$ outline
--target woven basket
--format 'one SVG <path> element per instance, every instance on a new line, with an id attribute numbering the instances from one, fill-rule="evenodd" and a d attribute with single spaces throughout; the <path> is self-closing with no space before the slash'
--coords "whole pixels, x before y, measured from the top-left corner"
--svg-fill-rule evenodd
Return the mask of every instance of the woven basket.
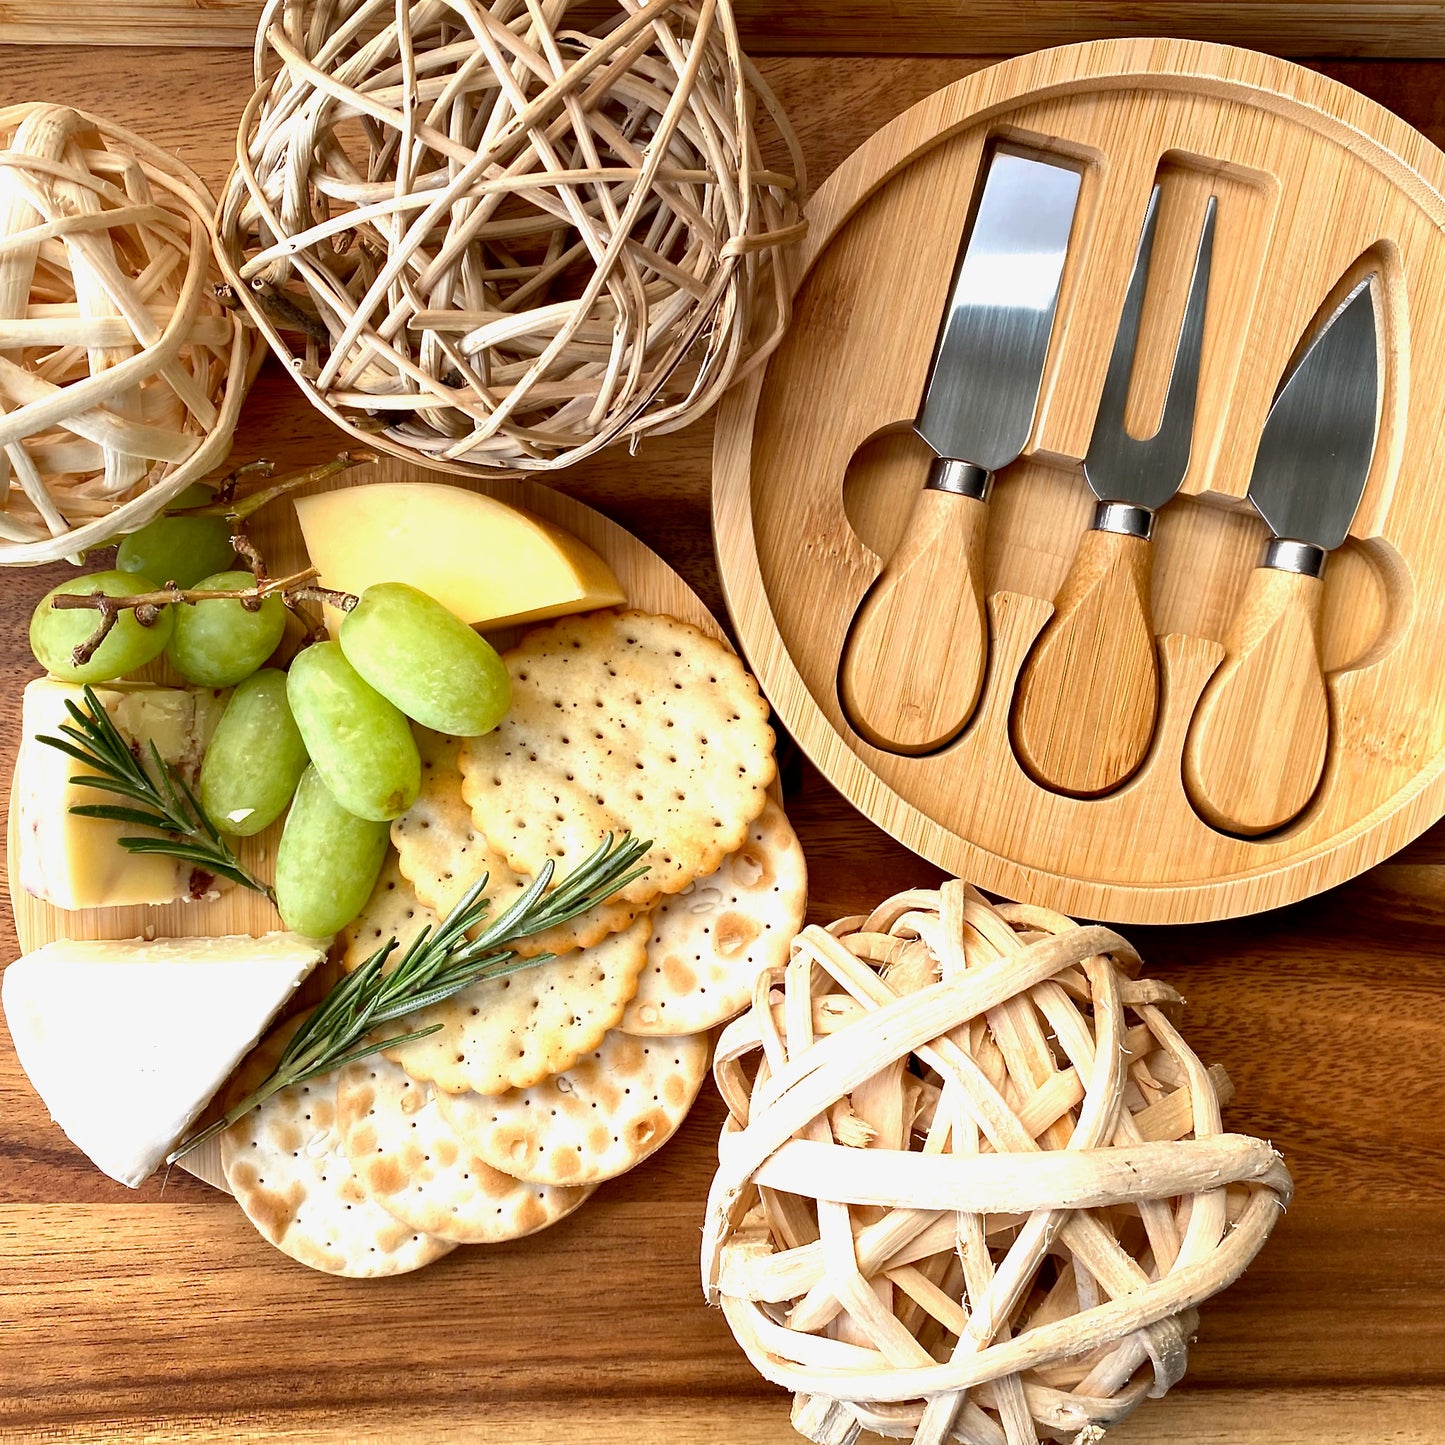
<path id="1" fill-rule="evenodd" d="M 197 177 L 164 151 L 116 125 L 72 109 L 37 102 L 0 109 L 0 490 L 0 564 L 35 564 L 76 556 L 152 519 L 180 490 L 225 460 L 245 389 L 249 343 L 241 319 L 223 309 L 215 297 L 210 222 L 213 203 Z"/>
<path id="2" fill-rule="evenodd" d="M 1291 1194 L 1289 1173 L 1268 1143 L 1221 1131 L 1222 1070 L 1206 1070 L 1167 1018 L 1180 999 L 1163 983 L 1133 978 L 1139 959 L 1119 935 L 1028 905 L 992 906 L 971 888 L 951 882 L 938 891 L 901 893 L 870 915 L 803 932 L 789 965 L 760 979 L 752 1011 L 729 1026 L 719 1042 L 714 1073 L 730 1111 L 704 1226 L 703 1284 L 762 1375 L 797 1392 L 793 1423 L 811 1440 L 841 1445 L 864 1428 L 917 1441 L 1015 1445 L 1036 1440 L 1095 1440 L 1148 1394 L 1160 1395 L 1182 1375 L 1197 1304 L 1235 1280 L 1259 1250 Z"/>
<path id="3" fill-rule="evenodd" d="M 259 24 L 255 62 L 257 89 L 242 118 L 237 159 L 217 218 L 225 269 L 256 322 L 317 407 L 352 435 L 405 459 L 462 471 L 477 467 L 541 470 L 563 467 L 613 441 L 685 426 L 778 342 L 789 317 L 790 285 L 779 249 L 803 233 L 796 196 L 802 163 L 795 139 L 767 89 L 741 52 L 728 0 L 623 0 L 607 33 L 566 27 L 571 0 L 270 0 Z M 767 169 L 755 123 L 770 121 L 774 146 L 790 158 L 786 172 Z"/>

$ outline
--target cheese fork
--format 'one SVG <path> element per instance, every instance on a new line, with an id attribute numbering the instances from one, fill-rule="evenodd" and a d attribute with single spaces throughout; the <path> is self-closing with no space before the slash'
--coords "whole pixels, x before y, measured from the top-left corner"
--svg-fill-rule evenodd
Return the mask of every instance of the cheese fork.
<path id="1" fill-rule="evenodd" d="M 1082 538 L 1048 624 L 1035 643 L 1021 673 L 1015 703 L 1012 740 L 1021 763 L 1036 781 L 1055 791 L 1083 798 L 1115 789 L 1138 769 L 1148 750 L 1156 725 L 1159 695 L 1157 652 L 1151 609 L 1154 513 L 1178 491 L 1190 460 L 1217 202 L 1211 195 L 1206 208 L 1161 422 L 1153 436 L 1141 440 L 1127 433 L 1125 417 L 1160 200 L 1156 184 L 1148 206 L 1091 440 L 1084 462 L 1084 477 L 1098 499 L 1091 528 Z"/>

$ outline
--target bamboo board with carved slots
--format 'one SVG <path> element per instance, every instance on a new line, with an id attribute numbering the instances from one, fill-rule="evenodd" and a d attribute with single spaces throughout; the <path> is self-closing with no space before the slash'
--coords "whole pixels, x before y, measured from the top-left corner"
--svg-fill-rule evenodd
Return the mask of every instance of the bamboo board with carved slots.
<path id="1" fill-rule="evenodd" d="M 1004 894 L 1084 916 L 1164 924 L 1240 915 L 1292 902 L 1358 874 L 1445 813 L 1445 510 L 1438 502 L 1445 431 L 1445 156 L 1403 122 L 1348 88 L 1271 56 L 1187 41 L 1103 41 L 1025 56 L 974 74 L 929 97 L 870 138 L 811 200 L 793 328 L 766 368 L 725 399 L 714 447 L 714 530 L 725 591 L 746 654 L 784 724 L 831 781 L 870 818 L 935 863 Z M 1033 434 L 1023 456 L 996 480 L 983 567 L 990 633 L 987 677 L 979 707 L 961 736 L 922 757 L 875 748 L 848 724 L 838 689 L 839 660 L 857 608 L 903 536 L 932 456 L 912 429 L 985 147 L 1001 138 L 1075 161 L 1084 177 Z M 1327 561 L 1319 635 L 1331 723 L 1323 780 L 1302 812 L 1276 831 L 1248 839 L 1216 830 L 1190 802 L 1181 765 L 1187 732 L 1269 531 L 1244 498 L 1264 417 L 1301 339 L 1354 280 L 1375 271 L 1382 402 L 1375 456 L 1347 542 Z M 1146 437 L 1159 419 L 1203 210 L 1213 193 L 1218 211 L 1192 453 L 1182 488 L 1158 515 L 1151 597 L 1162 683 L 1158 723 L 1140 771 L 1103 797 L 1077 798 L 1038 785 L 1021 764 L 1012 733 L 1019 673 L 1051 610 L 1094 503 L 1081 472 L 1144 212 L 1156 180 L 1163 198 L 1127 418 L 1130 433 Z M 940 583 L 940 617 L 956 604 Z"/>

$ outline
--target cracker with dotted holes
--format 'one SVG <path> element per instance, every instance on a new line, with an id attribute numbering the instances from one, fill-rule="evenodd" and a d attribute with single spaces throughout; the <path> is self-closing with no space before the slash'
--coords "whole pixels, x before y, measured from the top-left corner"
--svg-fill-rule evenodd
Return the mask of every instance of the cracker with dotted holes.
<path id="1" fill-rule="evenodd" d="M 353 1278 L 370 1278 L 405 1273 L 422 1267 L 454 1249 L 456 1243 L 413 1228 L 373 1201 L 362 1186 L 344 1150 L 337 1127 L 335 1078 L 327 1076 L 277 1092 L 221 1135 L 221 1158 L 226 1180 L 244 1212 L 264 1238 L 290 1257 L 321 1272 Z M 234 1101 L 268 1074 L 301 1021 L 296 1018 L 271 1035 L 247 1062 L 230 1097 Z"/>
<path id="2" fill-rule="evenodd" d="M 570 1214 L 592 1194 L 593 1188 L 524 1183 L 476 1158 L 443 1117 L 430 1084 L 414 1082 L 402 1069 L 377 1055 L 348 1064 L 337 1076 L 338 1131 L 357 1177 L 371 1198 L 413 1230 L 466 1244 L 498 1243 L 536 1233 Z"/>
<path id="3" fill-rule="evenodd" d="M 421 788 L 414 806 L 391 824 L 391 840 L 397 851 L 400 869 L 419 901 L 445 916 L 484 873 L 488 876 L 489 917 L 499 916 L 533 880 L 516 872 L 475 827 L 470 810 L 463 796 L 459 758 L 461 740 L 419 728 L 414 729 L 422 762 Z M 516 943 L 515 950 L 522 957 L 589 947 L 632 924 L 638 910 L 610 899 L 569 922 Z"/>
<path id="4" fill-rule="evenodd" d="M 496 1167 L 531 1182 L 561 1185 L 595 1184 L 624 1173 L 648 1157 L 672 1136 L 687 1114 L 709 1067 L 710 1043 L 708 1034 L 640 1038 L 614 1031 L 572 1067 L 528 1088 L 487 1099 L 473 1094 L 438 1097 L 443 1115 L 472 1151 Z"/>
<path id="5" fill-rule="evenodd" d="M 493 1094 L 532 1084 L 567 1067 L 598 1044 L 619 1021 L 645 964 L 650 922 L 645 915 L 623 932 L 611 934 L 590 949 L 573 951 L 506 977 L 476 983 L 446 1000 L 397 1023 L 396 1032 L 407 1032 L 439 1022 L 443 1028 L 429 1036 L 384 1052 L 416 1080 L 434 1084 L 439 1091 Z M 361 965 L 387 937 L 396 936 L 404 947 L 421 926 L 438 921 L 435 912 L 419 904 L 393 858 L 389 856 L 367 907 L 346 932 L 341 967 L 348 973 Z"/>
<path id="6" fill-rule="evenodd" d="M 661 898 L 653 908 L 647 960 L 635 997 L 628 1004 L 619 1027 L 628 1034 L 673 1035 L 707 1030 L 747 1008 L 758 973 L 787 963 L 791 941 L 803 926 L 807 893 L 806 866 L 801 846 L 782 809 L 771 800 L 750 827 L 748 839 L 711 876 L 693 881 L 683 892 Z"/>
<path id="7" fill-rule="evenodd" d="M 492 733 L 465 741 L 460 753 L 465 795 L 478 828 L 515 870 L 533 877 L 550 857 L 561 869 L 582 861 L 607 831 L 651 840 L 647 873 L 619 893 L 619 900 L 644 906 L 715 870 L 726 855 L 741 845 L 776 773 L 768 708 L 741 662 L 724 644 L 669 616 L 608 610 L 560 620 L 530 633 L 505 656 L 512 680 L 512 709 Z"/>
<path id="8" fill-rule="evenodd" d="M 341 969 L 347 973 L 353 972 L 390 938 L 398 939 L 399 953 L 423 927 L 435 928 L 440 921 L 438 913 L 419 902 L 402 873 L 396 853 L 388 853 L 370 899 L 360 914 L 342 933 Z"/>

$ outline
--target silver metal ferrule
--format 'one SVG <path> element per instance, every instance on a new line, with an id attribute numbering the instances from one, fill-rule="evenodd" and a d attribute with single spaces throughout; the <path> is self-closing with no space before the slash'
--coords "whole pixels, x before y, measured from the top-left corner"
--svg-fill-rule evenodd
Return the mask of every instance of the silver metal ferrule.
<path id="1" fill-rule="evenodd" d="M 992 487 L 992 474 L 986 469 L 961 460 L 938 457 L 932 462 L 925 488 L 987 501 Z"/>
<path id="2" fill-rule="evenodd" d="M 1096 504 L 1092 526 L 1093 530 L 1108 532 L 1137 537 L 1147 541 L 1151 538 L 1155 514 L 1149 509 L 1121 502 L 1101 501 Z"/>
<path id="3" fill-rule="evenodd" d="M 1311 543 L 1275 537 L 1267 543 L 1261 563 L 1263 567 L 1290 572 L 1312 577 L 1320 577 L 1326 557 L 1325 549 Z"/>

